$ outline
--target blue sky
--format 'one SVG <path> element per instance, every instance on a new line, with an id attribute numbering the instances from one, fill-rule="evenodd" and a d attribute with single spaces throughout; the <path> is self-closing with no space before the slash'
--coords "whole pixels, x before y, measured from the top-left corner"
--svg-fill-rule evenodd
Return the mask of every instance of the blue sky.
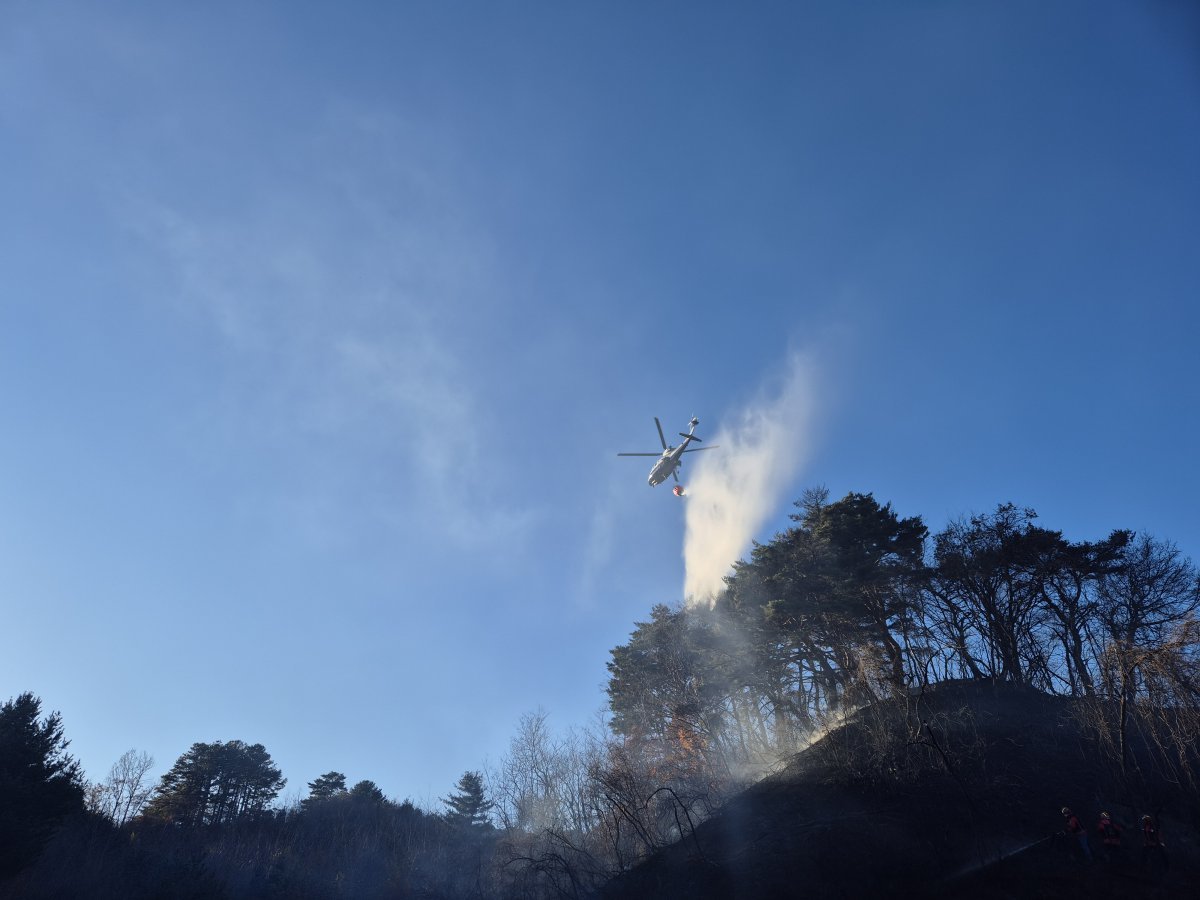
<path id="1" fill-rule="evenodd" d="M 7 2 L 0 16 L 0 696 L 31 690 L 63 715 L 72 748 L 95 779 L 130 746 L 154 754 L 161 773 L 195 740 L 264 742 L 295 790 L 329 769 L 377 781 L 389 795 L 433 802 L 464 772 L 499 758 L 521 714 L 542 707 L 560 729 L 587 722 L 602 705 L 607 654 L 656 603 L 682 599 L 684 503 L 645 483 L 649 460 L 617 459 L 616 451 L 654 449 L 653 415 L 675 432 L 695 413 L 706 437 L 734 432 L 750 409 L 787 418 L 796 453 L 769 478 L 753 537 L 770 539 L 806 485 L 870 492 L 931 525 L 1011 499 L 1080 540 L 1126 526 L 1170 538 L 1197 559 L 1200 210 L 1200 16 L 1186 3 L 655 4 L 321 3 L 104 4 Z M 804 416 L 775 401 L 803 360 Z"/>

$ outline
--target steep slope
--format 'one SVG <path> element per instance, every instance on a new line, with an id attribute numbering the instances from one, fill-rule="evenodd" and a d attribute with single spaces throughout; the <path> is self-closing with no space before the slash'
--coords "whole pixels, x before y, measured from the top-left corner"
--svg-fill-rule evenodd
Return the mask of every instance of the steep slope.
<path id="1" fill-rule="evenodd" d="M 604 898 L 661 897 L 718 898 L 803 897 L 1200 897 L 1196 831 L 1180 823 L 1187 814 L 1168 785 L 1148 784 L 1139 803 L 1165 812 L 1164 833 L 1170 836 L 1171 872 L 1141 872 L 1137 818 L 1143 810 L 1120 804 L 1117 788 L 1071 701 L 1008 685 L 960 682 L 863 710 L 790 761 L 785 770 L 738 795 L 693 833 L 605 887 Z M 1090 827 L 1102 806 L 1128 825 L 1124 863 L 1114 866 L 1076 862 L 1063 842 L 1051 838 L 1064 825 L 1058 809 L 1070 804 Z"/>

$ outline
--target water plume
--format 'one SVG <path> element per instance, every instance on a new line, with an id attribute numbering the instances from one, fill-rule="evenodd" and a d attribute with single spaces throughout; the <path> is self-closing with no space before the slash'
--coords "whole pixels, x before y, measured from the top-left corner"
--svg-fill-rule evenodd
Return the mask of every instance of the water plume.
<path id="1" fill-rule="evenodd" d="M 684 595 L 687 603 L 713 602 L 734 562 L 747 551 L 756 532 L 778 506 L 783 494 L 792 488 L 794 478 L 812 451 L 811 429 L 816 405 L 816 366 L 811 356 L 792 352 L 780 376 L 772 380 L 742 412 L 705 439 L 721 446 L 716 452 L 697 454 L 688 461 L 691 471 L 687 486 L 684 550 L 685 570 Z"/>

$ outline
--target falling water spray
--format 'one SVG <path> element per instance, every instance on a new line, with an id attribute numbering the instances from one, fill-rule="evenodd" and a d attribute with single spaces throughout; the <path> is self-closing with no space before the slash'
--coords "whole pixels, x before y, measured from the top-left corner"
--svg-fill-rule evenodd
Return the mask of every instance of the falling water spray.
<path id="1" fill-rule="evenodd" d="M 723 580 L 735 561 L 749 549 L 752 539 L 771 513 L 776 509 L 811 452 L 811 431 L 816 405 L 816 369 L 811 356 L 792 353 L 782 374 L 737 416 L 721 426 L 709 439 L 721 447 L 714 453 L 697 454 L 688 482 L 684 548 L 685 572 L 684 597 L 689 604 L 711 603 L 723 586 Z"/>

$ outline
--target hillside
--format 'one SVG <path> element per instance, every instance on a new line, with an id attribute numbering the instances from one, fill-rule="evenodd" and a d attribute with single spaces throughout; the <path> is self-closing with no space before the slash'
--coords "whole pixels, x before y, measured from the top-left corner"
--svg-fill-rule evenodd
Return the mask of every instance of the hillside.
<path id="1" fill-rule="evenodd" d="M 785 769 L 736 796 L 719 813 L 674 844 L 608 885 L 602 895 L 610 900 L 647 896 L 703 898 L 921 896 L 928 897 L 1200 897 L 1195 811 L 1181 808 L 1168 785 L 1142 782 L 1138 805 L 1123 803 L 1112 773 L 1105 770 L 1074 700 L 991 682 L 955 682 L 894 702 L 865 709 L 790 760 Z M 1102 807 L 1127 826 L 1121 865 L 1077 863 L 1052 836 L 1064 826 L 1059 809 L 1071 805 L 1091 829 Z M 1140 814 L 1160 811 L 1172 870 L 1147 874 L 1140 870 Z"/>

